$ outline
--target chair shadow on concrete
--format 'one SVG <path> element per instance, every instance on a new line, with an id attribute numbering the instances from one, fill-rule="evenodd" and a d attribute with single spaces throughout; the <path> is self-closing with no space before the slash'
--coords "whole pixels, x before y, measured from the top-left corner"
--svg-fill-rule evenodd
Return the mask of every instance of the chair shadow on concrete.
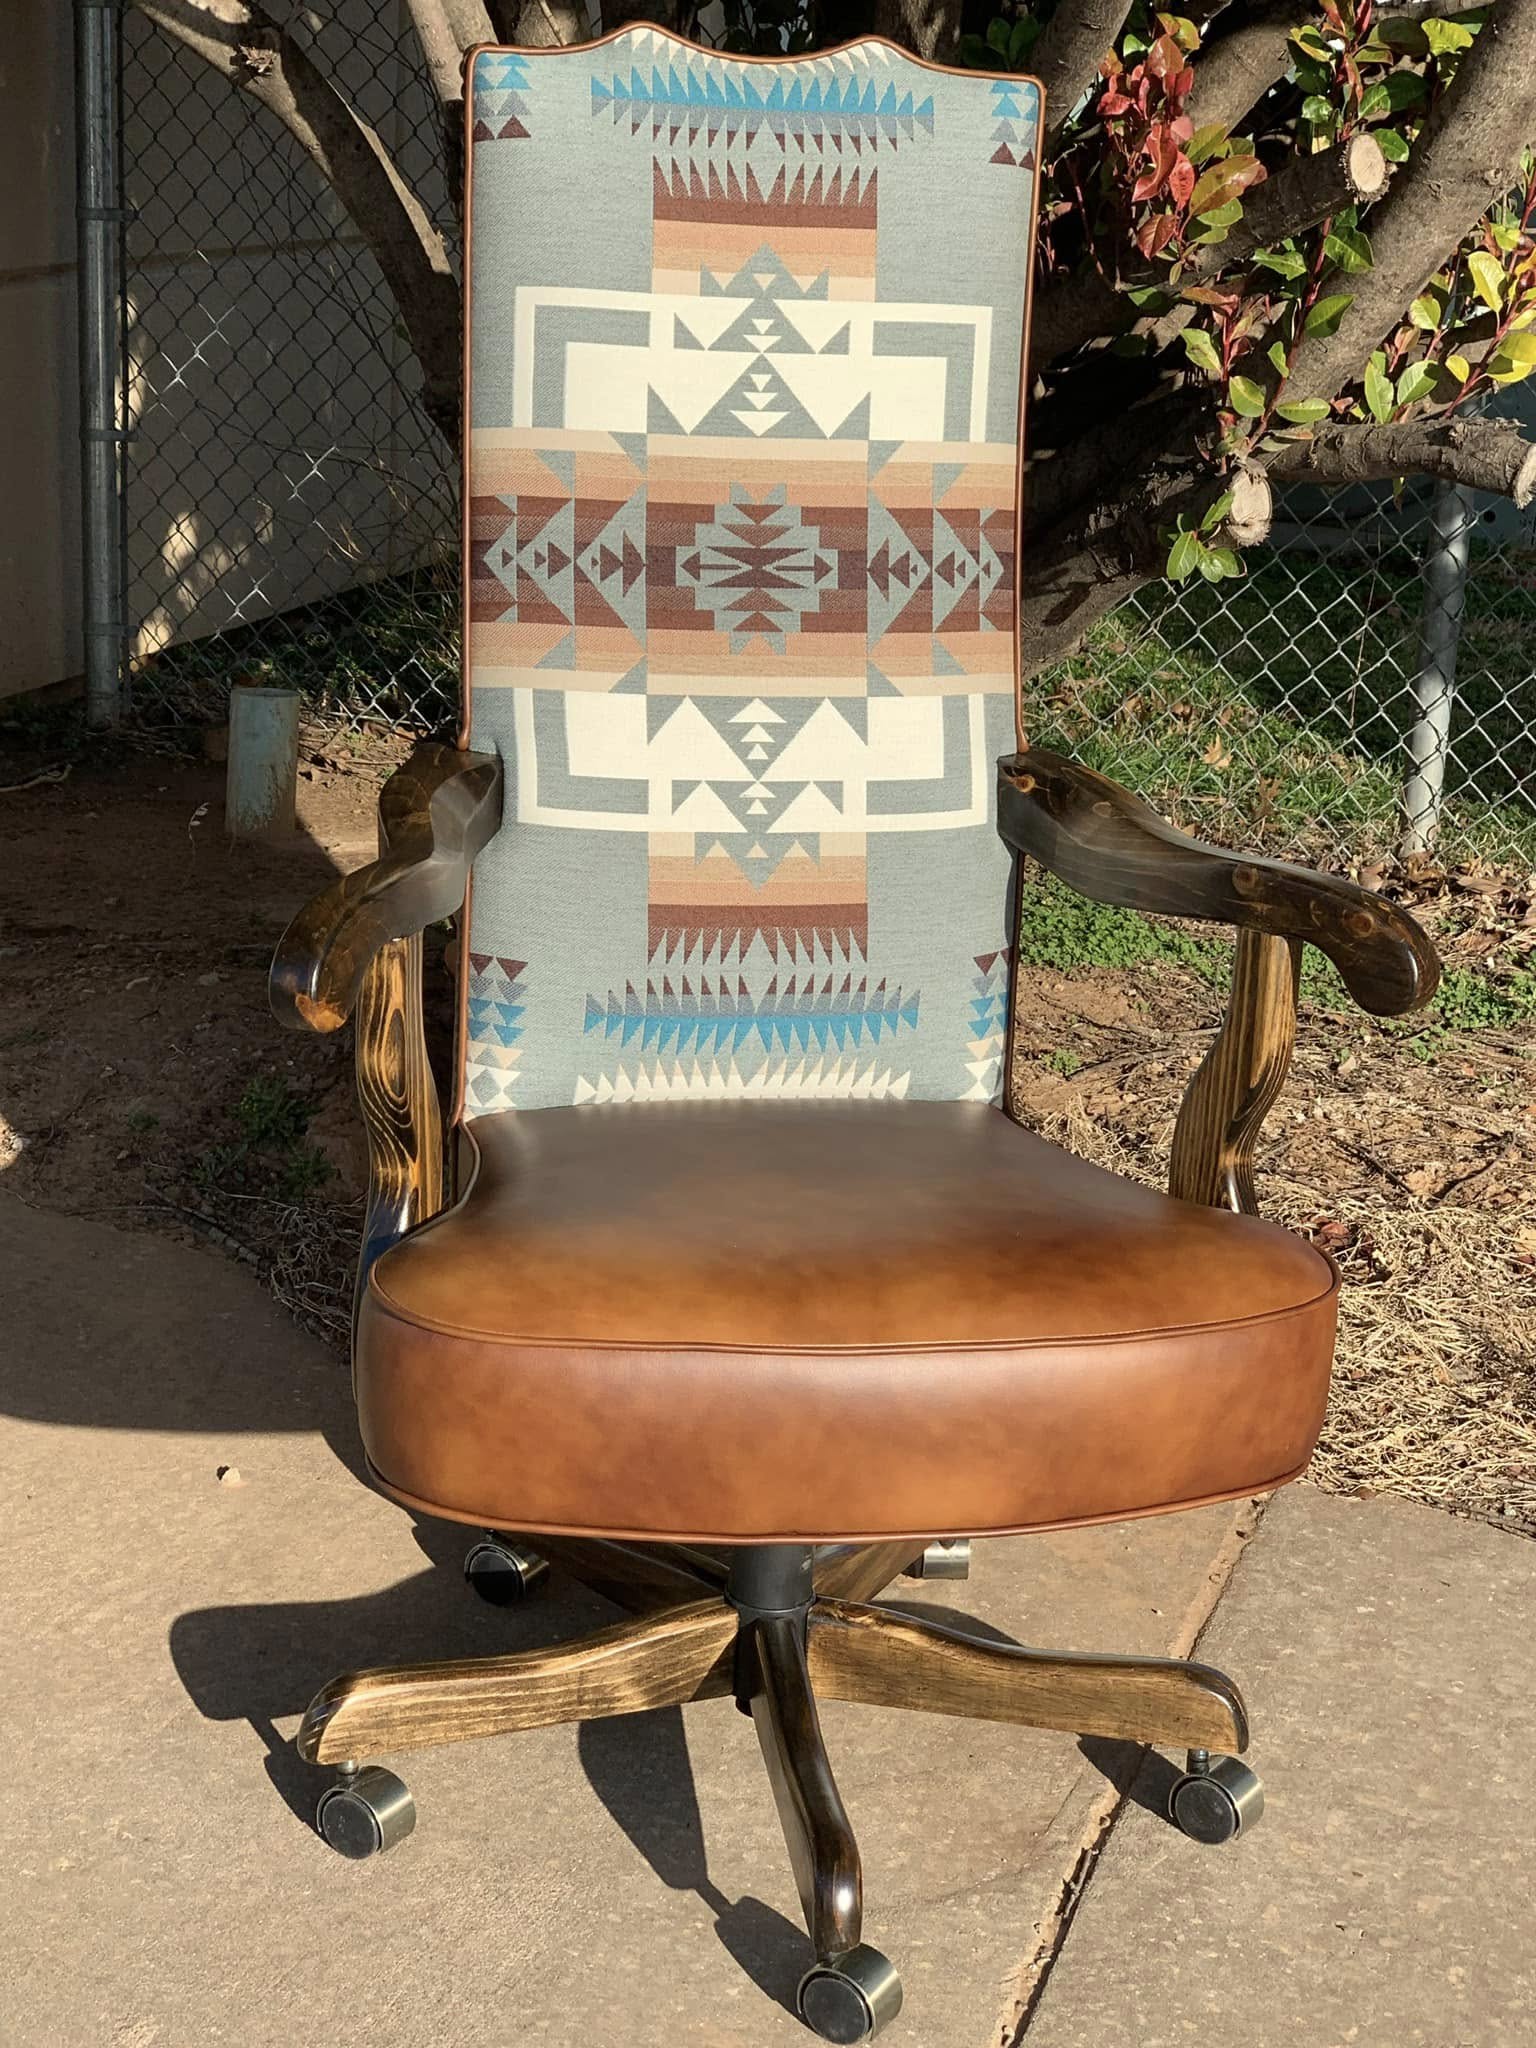
<path id="1" fill-rule="evenodd" d="M 722 1944 L 763 1993 L 793 2013 L 795 1991 L 804 1967 L 805 1933 L 800 1926 L 750 1893 L 733 1902 L 712 1882 L 682 1708 L 669 1708 L 637 1715 L 582 1723 L 578 1735 L 578 1751 L 586 1777 L 607 1811 L 663 1883 L 673 1890 L 695 1893 L 715 1917 L 715 1930 Z M 741 1722 L 744 1768 L 757 1768 L 756 1739 L 749 1722 Z M 733 1714 L 731 1702 L 710 1702 L 702 1712 Z"/>
<path id="2" fill-rule="evenodd" d="M 1106 1778 L 1121 1797 L 1168 1822 L 1168 1797 L 1182 1773 L 1182 1766 L 1159 1752 L 1128 1741 L 1086 1735 L 1079 1740 L 1078 1749 L 1088 1763 Z"/>
<path id="3" fill-rule="evenodd" d="M 461 1582 L 460 1567 L 468 1532 L 454 1525 L 422 1520 L 412 1531 L 431 1568 L 382 1591 L 357 1599 L 208 1608 L 179 1615 L 170 1630 L 170 1650 L 179 1678 L 199 1712 L 210 1721 L 247 1721 L 264 1746 L 267 1777 L 296 1819 L 308 1827 L 328 1772 L 304 1762 L 277 1725 L 301 1713 L 322 1683 L 344 1668 L 457 1655 L 491 1655 L 577 1637 L 616 1618 L 609 1603 L 556 1575 L 547 1594 L 516 1610 L 486 1608 Z M 750 1894 L 733 1902 L 713 1883 L 681 1708 L 582 1723 L 578 1731 L 579 1762 L 600 1802 L 665 1886 L 696 1894 L 712 1914 L 721 1943 L 764 1993 L 791 2011 L 803 1960 L 804 1930 Z M 487 1749 L 487 1769 L 515 1768 L 515 1736 Z M 756 1743 L 751 1726 L 743 1721 L 744 1764 L 756 1768 Z M 732 1713 L 728 1699 L 701 1705 L 700 1713 Z"/>

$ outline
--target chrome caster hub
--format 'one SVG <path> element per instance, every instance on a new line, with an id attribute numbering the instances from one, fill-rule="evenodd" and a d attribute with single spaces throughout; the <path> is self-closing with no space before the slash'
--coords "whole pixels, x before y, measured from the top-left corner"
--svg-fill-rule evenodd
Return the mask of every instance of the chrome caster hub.
<path id="1" fill-rule="evenodd" d="M 1225 1844 L 1256 1825 L 1264 1809 L 1263 1784 L 1257 1775 L 1237 1758 L 1226 1756 L 1211 1758 L 1203 1752 L 1190 1752 L 1189 1768 L 1175 1783 L 1169 1795 L 1168 1812 L 1173 1824 L 1192 1840 L 1209 1845 Z"/>
<path id="2" fill-rule="evenodd" d="M 795 2001 L 799 2018 L 820 2038 L 833 2044 L 855 2044 L 870 2041 L 901 2010 L 902 1994 L 899 1976 L 887 1958 L 871 1946 L 860 1944 L 843 1955 L 816 1962 L 801 1980 Z"/>
<path id="3" fill-rule="evenodd" d="M 920 1557 L 907 1568 L 904 1576 L 922 1580 L 966 1580 L 969 1575 L 971 1556 L 971 1539 L 966 1537 L 937 1540 L 929 1544 Z"/>
<path id="4" fill-rule="evenodd" d="M 488 1531 L 467 1553 L 464 1564 L 464 1574 L 469 1584 L 479 1596 L 490 1604 L 504 1607 L 516 1605 L 525 1600 L 548 1575 L 548 1563 L 535 1552 L 510 1538 Z"/>
<path id="5" fill-rule="evenodd" d="M 414 1799 L 403 1781 L 386 1769 L 372 1766 L 340 1770 L 337 1781 L 322 1794 L 315 1811 L 315 1828 L 331 1848 L 351 1859 L 365 1859 L 391 1848 L 410 1834 L 415 1824 Z"/>

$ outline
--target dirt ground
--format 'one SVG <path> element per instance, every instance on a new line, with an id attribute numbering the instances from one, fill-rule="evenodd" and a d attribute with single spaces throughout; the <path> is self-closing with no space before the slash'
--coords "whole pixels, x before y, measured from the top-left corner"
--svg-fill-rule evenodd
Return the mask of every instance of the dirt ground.
<path id="1" fill-rule="evenodd" d="M 274 941 L 294 908 L 332 876 L 372 856 L 376 789 L 405 742 L 309 733 L 300 776 L 300 836 L 283 848 L 230 845 L 223 834 L 221 767 L 150 753 L 77 763 L 63 779 L 0 778 L 0 1176 L 28 1204 L 209 1242 L 254 1267 L 293 1314 L 343 1349 L 365 1166 L 350 1081 L 350 1038 L 284 1034 L 266 1009 L 265 974 Z M 1259 1189 L 1267 1211 L 1327 1245 L 1347 1275 L 1335 1393 L 1315 1475 L 1338 1492 L 1393 1491 L 1536 1535 L 1536 1032 L 1527 1026 L 1402 1037 L 1364 1017 L 1306 1016 L 1293 1075 L 1267 1126 Z M 1016 1083 L 1026 1119 L 1060 1142 L 1142 1180 L 1162 1179 L 1177 1100 L 1219 1017 L 1220 995 L 1196 975 L 1162 963 L 1127 970 L 1029 971 L 1023 979 Z M 1423 910 L 1454 958 L 1473 961 L 1487 938 L 1432 901 Z"/>

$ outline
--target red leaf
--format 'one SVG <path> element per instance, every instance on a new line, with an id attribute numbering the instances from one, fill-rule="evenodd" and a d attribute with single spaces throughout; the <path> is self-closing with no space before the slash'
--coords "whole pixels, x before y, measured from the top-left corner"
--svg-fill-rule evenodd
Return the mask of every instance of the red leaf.
<path id="1" fill-rule="evenodd" d="M 1103 94 L 1098 104 L 1097 111 L 1101 118 L 1109 119 L 1129 111 L 1134 103 L 1123 93 L 1110 87 Z"/>
<path id="2" fill-rule="evenodd" d="M 1157 38 L 1146 56 L 1146 69 L 1152 77 L 1162 80 L 1174 77 L 1185 68 L 1183 54 L 1174 38 L 1166 33 Z"/>
<path id="3" fill-rule="evenodd" d="M 1177 142 L 1164 123 L 1155 123 L 1148 132 L 1145 145 L 1149 166 L 1136 181 L 1132 194 L 1133 201 L 1141 202 L 1153 197 L 1165 187 L 1181 154 Z"/>
<path id="4" fill-rule="evenodd" d="M 1174 215 L 1165 213 L 1154 216 L 1143 222 L 1136 232 L 1134 239 L 1139 251 L 1147 258 L 1153 257 L 1163 248 L 1176 232 L 1177 222 Z"/>
<path id="5" fill-rule="evenodd" d="M 1180 151 L 1169 174 L 1169 193 L 1180 209 L 1186 208 L 1196 182 L 1195 168 L 1187 156 Z"/>

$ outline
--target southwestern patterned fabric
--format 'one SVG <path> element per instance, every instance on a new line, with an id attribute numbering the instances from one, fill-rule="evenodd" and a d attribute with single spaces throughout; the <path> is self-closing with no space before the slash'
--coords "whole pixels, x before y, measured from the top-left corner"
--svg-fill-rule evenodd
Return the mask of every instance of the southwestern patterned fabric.
<path id="1" fill-rule="evenodd" d="M 812 60 L 743 63 L 639 26 L 584 50 L 478 53 L 472 68 L 469 672 L 471 744 L 506 760 L 506 823 L 474 869 L 464 1111 L 713 1096 L 995 1098 L 999 1090 L 1009 978 L 1009 864 L 990 820 L 996 757 L 1013 746 L 1020 357 L 1034 208 L 1039 91 L 1030 80 L 944 74 L 871 40 Z"/>

